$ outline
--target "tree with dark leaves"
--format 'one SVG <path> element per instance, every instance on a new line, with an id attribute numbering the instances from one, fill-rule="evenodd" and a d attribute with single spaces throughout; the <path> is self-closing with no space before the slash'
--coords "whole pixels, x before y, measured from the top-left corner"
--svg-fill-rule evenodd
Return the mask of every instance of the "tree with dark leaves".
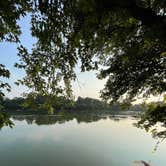
<path id="1" fill-rule="evenodd" d="M 19 48 L 20 63 L 16 64 L 16 67 L 23 68 L 26 72 L 26 76 L 17 82 L 24 84 L 33 90 L 34 97 L 37 93 L 48 97 L 50 102 L 48 110 L 52 110 L 51 103 L 56 96 L 62 95 L 72 97 L 71 81 L 76 79 L 76 75 L 74 69 L 79 60 L 81 63 L 81 71 L 87 71 L 96 69 L 99 71 L 98 78 L 108 78 L 105 87 L 101 92 L 101 97 L 105 100 L 109 102 L 121 101 L 130 103 L 139 96 L 147 97 L 150 95 L 157 95 L 165 93 L 166 89 L 166 1 L 164 0 L 73 0 L 51 0 L 19 1 L 2 1 L 2 6 L 0 10 L 1 15 L 0 20 L 3 24 L 1 33 L 3 38 L 6 36 L 19 36 L 20 31 L 16 21 L 22 16 L 29 12 L 31 13 L 31 30 L 32 36 L 36 37 L 37 41 L 30 53 L 22 44 Z M 165 102 L 158 111 L 154 112 L 153 118 L 157 118 L 156 122 L 160 121 L 166 123 L 165 118 L 158 119 L 157 114 L 165 110 Z M 11 10 L 6 11 L 6 6 L 9 6 Z M 152 122 L 147 118 L 148 123 Z"/>

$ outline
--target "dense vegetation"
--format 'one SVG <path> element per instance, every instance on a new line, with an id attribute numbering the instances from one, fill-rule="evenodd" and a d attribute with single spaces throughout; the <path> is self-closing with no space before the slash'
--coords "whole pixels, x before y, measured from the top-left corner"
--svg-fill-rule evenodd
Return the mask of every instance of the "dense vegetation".
<path id="1" fill-rule="evenodd" d="M 77 101 L 72 101 L 63 97 L 59 97 L 54 101 L 53 106 L 53 111 L 52 113 L 56 114 L 63 111 L 74 113 L 83 113 L 87 114 L 96 113 L 100 114 L 109 113 L 117 113 L 120 111 L 126 111 L 124 110 L 123 110 L 121 105 L 118 103 L 111 105 L 99 100 L 90 98 L 86 98 L 78 97 Z M 47 111 L 45 105 L 45 98 L 42 96 L 37 96 L 34 101 L 29 101 L 29 99 L 20 97 L 18 98 L 8 99 L 4 99 L 1 103 L 1 110 L 4 112 L 12 114 L 22 114 L 20 115 L 29 114 L 47 114 Z M 131 111 L 134 111 L 139 112 L 143 110 L 143 107 L 140 105 L 135 105 L 130 108 Z"/>
<path id="2" fill-rule="evenodd" d="M 102 0 L 73 0 L 69 1 L 65 0 L 44 0 L 10 1 L 2 0 L 0 10 L 2 14 L 1 21 L 1 32 L 0 37 L 1 41 L 7 41 L 18 42 L 21 30 L 16 21 L 30 12 L 31 18 L 31 30 L 32 36 L 36 37 L 37 41 L 34 45 L 31 51 L 27 50 L 24 46 L 20 45 L 18 49 L 20 59 L 20 63 L 16 64 L 16 67 L 26 70 L 26 76 L 18 82 L 24 84 L 33 90 L 34 93 L 39 93 L 43 95 L 53 96 L 57 96 L 62 94 L 71 97 L 71 80 L 75 80 L 76 76 L 74 68 L 80 59 L 82 71 L 97 69 L 99 70 L 99 78 L 108 78 L 106 85 L 101 94 L 104 99 L 108 101 L 118 101 L 124 95 L 124 100 L 131 101 L 138 95 L 142 94 L 146 96 L 150 94 L 159 94 L 166 91 L 165 77 L 166 73 L 165 58 L 166 45 L 165 36 L 166 35 L 165 10 L 166 5 L 165 1 L 155 0 Z M 60 86 L 59 82 L 64 82 L 64 87 Z"/>

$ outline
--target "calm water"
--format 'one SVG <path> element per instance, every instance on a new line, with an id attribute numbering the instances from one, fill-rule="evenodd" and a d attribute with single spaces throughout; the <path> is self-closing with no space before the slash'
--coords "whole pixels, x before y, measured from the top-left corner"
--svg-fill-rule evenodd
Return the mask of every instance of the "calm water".
<path id="1" fill-rule="evenodd" d="M 150 134 L 148 134 L 144 131 L 133 126 L 135 119 L 131 118 L 109 118 L 89 117 L 87 116 L 79 118 L 75 118 L 67 117 L 69 118 L 45 116 L 29 116 L 25 117 L 16 117 L 14 121 L 16 126 L 12 129 L 5 127 L 0 131 L 0 166 L 130 166 L 133 160 L 140 160 L 151 161 L 152 166 L 166 166 L 166 141 L 160 144 L 160 145 L 156 153 L 152 153 L 156 140 L 152 139 Z"/>

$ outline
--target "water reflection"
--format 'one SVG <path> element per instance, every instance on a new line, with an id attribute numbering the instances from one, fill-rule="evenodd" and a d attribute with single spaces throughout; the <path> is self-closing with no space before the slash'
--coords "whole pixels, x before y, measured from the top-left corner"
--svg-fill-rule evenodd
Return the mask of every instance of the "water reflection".
<path id="1" fill-rule="evenodd" d="M 151 160 L 152 165 L 161 166 L 165 166 L 165 158 L 166 144 L 162 143 L 154 157 L 152 151 L 155 143 L 150 134 L 148 134 L 142 130 L 132 126 L 132 124 L 137 121 L 133 118 L 126 116 L 121 116 L 86 114 L 79 115 L 77 114 L 66 114 L 64 115 L 53 116 L 39 115 L 15 116 L 11 117 L 15 124 L 15 128 L 3 127 L 0 133 L 0 142 L 1 140 L 0 149 L 0 165 L 5 166 L 34 166 L 38 165 L 43 166 L 95 166 L 130 166 L 134 160 L 143 160 L 147 161 Z"/>
<path id="2" fill-rule="evenodd" d="M 103 119 L 103 120 L 109 118 L 111 120 L 119 122 L 121 120 L 129 117 L 135 119 L 135 117 L 122 115 L 103 115 L 79 114 L 73 114 L 69 113 L 71 114 L 59 115 L 25 115 L 20 115 L 12 116 L 12 119 L 15 120 L 21 121 L 25 120 L 27 123 L 28 124 L 46 125 L 61 124 L 62 124 L 66 122 L 71 121 L 75 119 L 78 124 L 83 122 L 87 123 L 96 122 Z"/>

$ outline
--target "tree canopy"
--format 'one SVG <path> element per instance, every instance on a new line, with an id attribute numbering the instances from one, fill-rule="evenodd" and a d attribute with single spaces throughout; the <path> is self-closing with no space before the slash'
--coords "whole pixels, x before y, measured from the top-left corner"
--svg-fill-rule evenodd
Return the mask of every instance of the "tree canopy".
<path id="1" fill-rule="evenodd" d="M 122 100 L 130 102 L 139 95 L 145 96 L 163 94 L 166 90 L 166 1 L 164 0 L 74 0 L 29 0 L 25 1 L 21 0 L 15 1 L 2 0 L 0 3 L 0 27 L 1 31 L 0 36 L 1 41 L 5 40 L 15 42 L 19 42 L 19 36 L 21 32 L 19 27 L 17 21 L 28 13 L 31 15 L 31 32 L 32 36 L 36 37 L 37 41 L 30 52 L 20 43 L 19 50 L 20 63 L 16 64 L 16 67 L 22 68 L 26 71 L 26 75 L 23 79 L 18 81 L 33 89 L 34 94 L 39 93 L 46 96 L 52 96 L 52 101 L 56 96 L 63 95 L 72 98 L 72 92 L 71 81 L 76 79 L 76 75 L 74 69 L 76 64 L 81 60 L 81 71 L 87 71 L 95 69 L 99 71 L 98 78 L 108 78 L 105 87 L 101 92 L 101 97 L 105 100 L 111 102 Z"/>
<path id="2" fill-rule="evenodd" d="M 102 97 L 107 100 L 118 100 L 122 95 L 127 94 L 126 98 L 131 99 L 142 92 L 146 95 L 151 94 L 158 94 L 164 92 L 166 87 L 165 82 L 166 69 L 165 66 L 165 56 L 166 52 L 165 40 L 166 30 L 165 1 L 145 0 L 114 0 L 110 1 L 106 0 L 102 1 L 96 0 L 80 0 L 78 1 L 74 0 L 70 1 L 64 0 L 41 0 L 31 1 L 1 1 L 1 24 L 1 40 L 13 41 L 18 42 L 19 40 L 20 28 L 17 23 L 18 19 L 30 12 L 31 16 L 31 35 L 37 38 L 37 42 L 32 49 L 31 54 L 22 46 L 19 47 L 20 64 L 16 64 L 17 67 L 24 68 L 27 74 L 23 81 L 19 81 L 39 92 L 46 93 L 62 93 L 62 89 L 58 85 L 59 81 L 63 80 L 66 88 L 66 94 L 70 95 L 70 81 L 76 77 L 73 69 L 80 58 L 82 63 L 81 67 L 82 71 L 94 69 L 97 69 L 99 64 L 103 66 L 98 78 L 108 77 L 109 78 L 106 84 L 105 88 L 102 92 Z"/>

